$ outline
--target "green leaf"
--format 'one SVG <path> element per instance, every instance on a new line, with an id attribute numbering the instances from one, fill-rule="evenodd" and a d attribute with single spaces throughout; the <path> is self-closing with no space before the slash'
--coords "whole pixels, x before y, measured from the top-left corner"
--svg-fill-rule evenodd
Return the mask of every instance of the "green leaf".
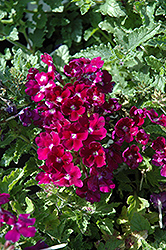
<path id="1" fill-rule="evenodd" d="M 113 226 L 113 221 L 109 218 L 103 218 L 105 219 L 98 220 L 96 223 L 97 225 L 100 229 L 103 234 L 107 234 L 112 235 L 114 231 Z"/>
<path id="2" fill-rule="evenodd" d="M 93 45 L 92 47 L 88 47 L 84 50 L 82 50 L 74 55 L 73 57 L 75 58 L 84 57 L 92 59 L 96 57 L 101 57 L 102 60 L 107 61 L 109 60 L 110 61 L 114 58 L 116 58 L 116 54 L 115 53 L 112 49 L 111 45 L 108 43 L 107 45 L 103 44 L 97 45 Z"/>
<path id="3" fill-rule="evenodd" d="M 140 28 L 136 28 L 133 30 L 126 33 L 125 32 L 122 28 L 120 29 L 116 27 L 115 28 L 115 41 L 123 47 L 123 51 L 124 50 L 128 52 L 132 50 L 135 50 L 137 46 L 139 46 L 146 42 L 151 38 L 155 36 L 156 34 L 160 33 L 160 24 L 156 24 L 154 23 L 147 27 L 145 26 L 141 26 Z"/>
<path id="4" fill-rule="evenodd" d="M 136 212 L 140 212 L 142 211 L 146 208 L 149 207 L 149 203 L 146 199 L 136 196 L 130 195 L 127 200 L 127 204 L 129 205 L 128 209 L 128 213 L 130 218 L 135 215 L 132 214 Z"/>
<path id="5" fill-rule="evenodd" d="M 153 229 L 152 231 L 151 226 L 147 219 L 142 216 L 142 215 L 138 213 L 134 213 L 130 221 L 131 230 L 134 231 L 138 231 L 138 232 L 140 231 L 147 230 L 149 234 L 153 233 Z"/>
<path id="6" fill-rule="evenodd" d="M 149 244 L 148 244 L 146 240 L 142 239 L 141 238 L 142 248 L 144 250 L 157 250 L 157 249 L 153 247 Z"/>
<path id="7" fill-rule="evenodd" d="M 120 2 L 119 2 L 115 0 L 106 0 L 106 2 L 104 4 L 100 5 L 99 11 L 104 15 L 108 15 L 107 14 L 112 17 L 118 17 L 118 18 L 122 16 L 125 16 L 126 14 L 121 5 Z"/>
<path id="8" fill-rule="evenodd" d="M 12 144 L 12 147 L 8 148 L 3 155 L 0 162 L 1 165 L 6 167 L 9 166 L 9 165 L 13 159 L 14 157 L 15 148 Z"/>
<path id="9" fill-rule="evenodd" d="M 12 41 L 14 41 L 19 40 L 17 28 L 14 27 L 13 29 L 7 37 L 7 39 L 8 39 Z"/>
<path id="10" fill-rule="evenodd" d="M 160 68 L 163 66 L 163 62 L 161 62 L 161 59 L 158 59 L 152 55 L 145 57 L 145 59 L 148 65 L 157 72 L 160 72 Z"/>
<path id="11" fill-rule="evenodd" d="M 26 196 L 25 201 L 27 205 L 26 211 L 24 212 L 28 213 L 32 213 L 34 210 L 34 206 L 32 202 L 32 200 L 27 197 Z"/>
<path id="12" fill-rule="evenodd" d="M 97 248 L 97 250 L 109 250 L 122 249 L 118 247 L 122 244 L 123 244 L 123 241 L 115 238 L 116 237 L 110 237 L 112 238 L 108 240 L 105 245 L 101 242 L 99 244 Z"/>
<path id="13" fill-rule="evenodd" d="M 51 55 L 53 58 L 53 60 L 58 70 L 59 69 L 60 71 L 64 71 L 63 70 L 64 65 L 68 63 L 69 59 L 69 51 L 67 45 L 61 45 L 60 47 L 51 53 Z"/>
<path id="14" fill-rule="evenodd" d="M 16 168 L 16 169 L 9 174 L 10 175 L 4 176 L 4 177 L 1 183 L 0 184 L 0 190 L 3 190 L 0 192 L 4 192 L 9 193 L 17 182 L 22 178 L 24 174 L 24 170 L 22 169 L 20 169 Z"/>
<path id="15" fill-rule="evenodd" d="M 166 133 L 163 129 L 162 131 L 162 127 L 158 125 L 149 125 L 145 127 L 145 131 L 150 134 L 156 134 L 158 136 L 162 136 L 166 137 Z"/>

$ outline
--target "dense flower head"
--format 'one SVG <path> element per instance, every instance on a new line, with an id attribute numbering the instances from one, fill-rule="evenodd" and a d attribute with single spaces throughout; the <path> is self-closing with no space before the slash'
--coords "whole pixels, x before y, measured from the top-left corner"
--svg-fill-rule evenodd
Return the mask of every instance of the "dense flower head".
<path id="1" fill-rule="evenodd" d="M 138 108 L 134 106 L 130 109 L 128 117 L 123 117 L 118 120 L 115 112 L 119 111 L 122 107 L 117 98 L 111 98 L 109 94 L 112 92 L 114 84 L 111 74 L 106 70 L 102 69 L 104 62 L 100 56 L 92 59 L 82 57 L 78 59 L 74 59 L 64 66 L 64 73 L 63 78 L 57 71 L 51 56 L 45 53 L 41 57 L 42 62 L 47 65 L 46 72 L 39 72 L 36 68 L 31 68 L 28 73 L 25 91 L 37 105 L 34 112 L 27 108 L 20 118 L 25 125 L 29 125 L 33 120 L 33 125 L 43 129 L 35 141 L 38 147 L 37 151 L 39 160 L 43 160 L 46 162 L 40 167 L 41 171 L 37 174 L 36 179 L 39 184 L 46 183 L 44 184 L 52 183 L 57 186 L 63 186 L 68 187 L 72 185 L 77 186 L 76 193 L 81 197 L 92 203 L 100 201 L 100 192 L 110 192 L 115 186 L 112 181 L 113 175 L 113 171 L 117 169 L 119 165 L 124 162 L 132 169 L 136 169 L 143 158 L 139 151 L 144 153 L 146 148 L 150 147 L 156 151 L 151 162 L 155 165 L 161 167 L 161 175 L 166 176 L 166 155 L 165 138 L 159 137 L 153 141 L 144 129 L 145 118 L 148 116 L 151 122 L 162 126 L 166 126 L 166 117 L 163 113 L 160 117 L 154 109 L 149 110 Z M 134 144 L 127 147 L 126 143 Z M 116 118 L 116 123 L 114 127 L 114 121 Z"/>

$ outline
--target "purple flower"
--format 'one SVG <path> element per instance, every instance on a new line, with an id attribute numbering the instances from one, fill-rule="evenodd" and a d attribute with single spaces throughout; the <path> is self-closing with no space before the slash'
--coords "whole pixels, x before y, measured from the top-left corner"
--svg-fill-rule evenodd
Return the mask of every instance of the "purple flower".
<path id="1" fill-rule="evenodd" d="M 9 202 L 9 199 L 7 199 L 11 196 L 9 194 L 5 193 L 0 193 L 0 207 L 3 203 L 4 204 Z"/>
<path id="2" fill-rule="evenodd" d="M 28 107 L 20 111 L 19 115 L 19 119 L 21 120 L 23 126 L 30 126 L 32 123 L 32 121 L 36 121 L 40 119 L 40 116 L 37 109 L 32 110 L 30 109 L 32 108 Z"/>
<path id="3" fill-rule="evenodd" d="M 166 210 L 166 191 L 158 193 L 154 193 L 150 196 L 150 200 L 152 204 L 153 202 L 153 206 L 156 208 L 158 208 L 158 200 L 159 202 L 159 199 L 162 204 L 162 208 L 165 212 Z"/>
<path id="4" fill-rule="evenodd" d="M 134 144 L 132 146 L 127 148 L 122 154 L 124 161 L 131 169 L 136 169 L 138 166 L 141 161 L 142 163 L 143 158 L 139 152 L 139 147 Z"/>
<path id="5" fill-rule="evenodd" d="M 44 241 L 40 240 L 33 246 L 32 246 L 24 248 L 24 250 L 40 250 L 48 247 L 48 246 Z"/>

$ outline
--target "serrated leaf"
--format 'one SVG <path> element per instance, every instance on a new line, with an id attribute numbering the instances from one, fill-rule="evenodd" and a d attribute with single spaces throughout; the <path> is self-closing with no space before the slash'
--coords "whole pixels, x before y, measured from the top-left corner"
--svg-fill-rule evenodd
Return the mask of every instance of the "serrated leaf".
<path id="1" fill-rule="evenodd" d="M 10 145 L 10 144 L 13 140 L 17 138 L 17 135 L 9 132 L 8 135 L 7 133 L 4 140 L 0 140 L 0 148 L 4 148 L 5 146 Z"/>
<path id="2" fill-rule="evenodd" d="M 145 57 L 145 59 L 146 61 L 149 66 L 153 69 L 158 72 L 160 72 L 160 68 L 163 66 L 163 62 L 161 62 L 161 59 L 158 59 L 152 55 L 151 55 L 147 57 Z"/>
<path id="3" fill-rule="evenodd" d="M 63 71 L 63 69 L 64 65 L 68 63 L 69 59 L 69 51 L 67 45 L 61 45 L 60 47 L 51 53 L 51 55 L 53 58 L 53 60 L 56 66 L 59 70 Z"/>
<path id="4" fill-rule="evenodd" d="M 106 61 L 110 60 L 109 61 L 114 58 L 116 58 L 116 55 L 112 49 L 111 45 L 108 43 L 107 45 L 103 44 L 97 45 L 93 45 L 92 47 L 88 47 L 84 50 L 82 50 L 74 55 L 73 57 L 75 58 L 84 57 L 92 59 L 96 57 L 101 57 L 102 60 Z"/>
<path id="5" fill-rule="evenodd" d="M 4 177 L 1 183 L 0 188 L 1 190 L 2 188 L 6 190 L 4 191 L 3 189 L 3 192 L 9 193 L 17 182 L 22 178 L 24 174 L 24 170 L 22 169 L 18 169 L 18 168 L 16 169 L 9 174 L 10 175 L 4 176 Z"/>
<path id="6" fill-rule="evenodd" d="M 3 155 L 0 162 L 1 166 L 5 166 L 5 167 L 9 166 L 9 165 L 13 159 L 14 157 L 15 148 L 13 144 L 12 147 L 8 148 Z"/>
<path id="7" fill-rule="evenodd" d="M 134 213 L 130 221 L 130 226 L 132 231 L 138 231 L 138 232 L 140 231 L 147 230 L 149 234 L 153 232 L 153 229 L 152 231 L 151 226 L 147 219 L 142 216 L 142 215 L 138 213 Z"/>
<path id="8" fill-rule="evenodd" d="M 155 36 L 156 34 L 160 33 L 159 28 L 160 30 L 160 24 L 154 24 L 154 23 L 147 27 L 145 26 L 141 26 L 140 28 L 136 28 L 128 33 L 125 33 L 125 31 L 116 27 L 115 28 L 115 41 L 123 47 L 123 51 L 124 50 L 128 52 L 132 50 L 135 50 L 137 46 L 139 46 L 147 41 L 151 38 Z"/>
<path id="9" fill-rule="evenodd" d="M 104 4 L 100 5 L 99 11 L 104 15 L 108 15 L 107 14 L 112 17 L 118 17 L 125 16 L 126 14 L 122 7 L 121 8 L 120 2 L 119 2 L 115 0 L 106 0 L 106 2 Z"/>
<path id="10" fill-rule="evenodd" d="M 109 21 L 105 20 L 101 22 L 97 25 L 101 28 L 101 29 L 107 31 L 109 33 L 114 33 L 114 28 Z"/>
<path id="11" fill-rule="evenodd" d="M 162 128 L 158 125 L 149 125 L 145 127 L 145 131 L 148 133 L 152 134 L 156 134 L 158 136 L 162 136 L 166 137 L 166 131 L 165 133 L 163 129 L 162 131 Z"/>
<path id="12" fill-rule="evenodd" d="M 150 46 L 162 48 L 164 50 L 166 50 L 166 35 L 164 34 L 165 35 L 160 35 L 157 37 L 155 37 L 149 40 L 147 44 Z"/>

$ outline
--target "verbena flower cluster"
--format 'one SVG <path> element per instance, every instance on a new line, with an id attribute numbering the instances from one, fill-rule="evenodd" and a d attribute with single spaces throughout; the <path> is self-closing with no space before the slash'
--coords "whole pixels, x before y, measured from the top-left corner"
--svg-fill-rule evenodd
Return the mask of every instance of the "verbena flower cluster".
<path id="1" fill-rule="evenodd" d="M 32 225 L 34 225 L 36 219 L 34 218 L 29 218 L 30 214 L 20 214 L 18 218 L 13 214 L 10 212 L 2 208 L 2 205 L 9 202 L 9 199 L 10 195 L 6 193 L 0 193 L 0 227 L 3 227 L 4 223 L 5 224 L 12 226 L 12 229 L 7 232 L 5 236 L 5 239 L 10 241 L 15 242 L 19 241 L 21 235 L 23 235 L 25 237 L 34 237 L 35 235 L 36 230 L 34 226 L 33 228 Z"/>
<path id="2" fill-rule="evenodd" d="M 40 160 L 45 160 L 45 164 L 39 167 L 43 170 L 35 177 L 39 184 L 52 183 L 57 186 L 67 186 L 76 185 L 76 194 L 81 197 L 92 203 L 100 201 L 100 192 L 110 192 L 115 186 L 112 181 L 113 177 L 113 171 L 118 168 L 119 163 L 125 162 L 132 169 L 136 169 L 143 158 L 140 152 L 146 149 L 147 145 L 152 147 L 156 152 L 153 158 L 153 165 L 162 166 L 161 174 L 166 176 L 165 169 L 165 139 L 161 137 L 154 141 L 150 140 L 150 134 L 147 134 L 143 128 L 145 118 L 148 117 L 152 123 L 158 124 L 162 126 L 166 126 L 166 115 L 159 116 L 154 110 L 139 109 L 134 106 L 131 109 L 128 117 L 121 118 L 115 125 L 110 138 L 107 132 L 110 128 L 110 114 L 114 113 L 120 110 L 121 106 L 116 98 L 109 98 L 107 93 L 111 93 L 114 85 L 112 78 L 108 71 L 101 69 L 104 63 L 99 56 L 91 60 L 86 58 L 74 59 L 64 66 L 64 74 L 71 80 L 65 85 L 61 75 L 57 72 L 51 56 L 46 53 L 41 56 L 41 60 L 47 65 L 47 72 L 40 72 L 35 68 L 30 68 L 27 77 L 26 92 L 36 104 L 36 107 L 33 111 L 29 106 L 20 113 L 20 119 L 24 126 L 29 126 L 32 122 L 43 130 L 36 139 L 38 158 Z M 123 142 L 133 144 L 121 152 Z M 109 138 L 113 142 L 110 146 L 108 142 Z M 103 147 L 102 141 L 109 146 Z"/>

